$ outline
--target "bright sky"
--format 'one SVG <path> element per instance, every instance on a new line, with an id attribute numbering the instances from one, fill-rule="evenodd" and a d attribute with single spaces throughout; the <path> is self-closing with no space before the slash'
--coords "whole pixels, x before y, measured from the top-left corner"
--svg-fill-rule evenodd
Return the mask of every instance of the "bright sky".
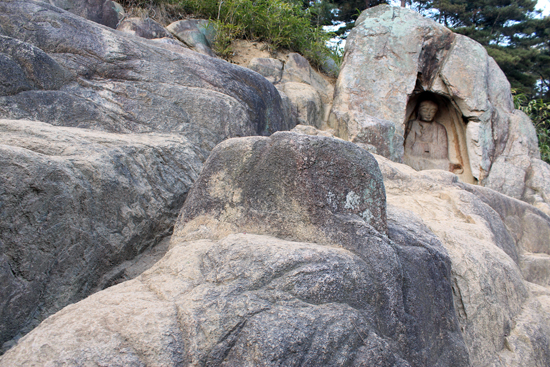
<path id="1" fill-rule="evenodd" d="M 538 0 L 537 5 L 537 9 L 539 9 L 543 11 L 543 15 L 547 17 L 550 13 L 550 0 Z"/>

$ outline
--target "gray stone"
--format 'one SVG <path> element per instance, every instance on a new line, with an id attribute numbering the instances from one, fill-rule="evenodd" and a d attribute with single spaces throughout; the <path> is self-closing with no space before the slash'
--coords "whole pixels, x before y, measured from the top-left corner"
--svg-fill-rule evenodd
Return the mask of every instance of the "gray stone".
<path id="1" fill-rule="evenodd" d="M 289 82 L 277 84 L 277 89 L 289 98 L 297 112 L 297 124 L 308 125 L 313 126 L 319 129 L 323 127 L 324 113 L 324 106 L 318 91 L 313 87 L 304 83 Z"/>
<path id="2" fill-rule="evenodd" d="M 133 34 L 140 37 L 149 39 L 162 38 L 172 38 L 172 36 L 169 32 L 165 30 L 163 26 L 149 18 L 133 17 L 125 19 L 118 25 L 116 29 L 120 31 L 128 33 Z"/>
<path id="3" fill-rule="evenodd" d="M 281 99 L 273 85 L 257 74 L 221 60 L 203 56 L 189 50 L 170 51 L 162 48 L 153 41 L 135 37 L 103 27 L 44 3 L 29 1 L 2 1 L 0 5 L 0 24 L 9 37 L 25 41 L 29 48 L 40 49 L 63 70 L 67 71 L 72 78 L 54 78 L 44 71 L 40 76 L 52 81 L 53 85 L 44 85 L 45 90 L 29 90 L 13 95 L 0 97 L 0 117 L 37 120 L 57 125 L 80 127 L 116 132 L 176 132 L 191 136 L 208 151 L 221 141 L 232 136 L 266 135 L 281 129 L 288 129 L 281 110 Z"/>
<path id="4" fill-rule="evenodd" d="M 474 185 L 463 185 L 462 188 L 476 195 L 478 199 L 492 208 L 506 226 L 506 230 L 513 239 L 518 253 L 540 253 L 550 255 L 550 216 L 530 205 L 497 192 L 490 189 Z M 504 242 L 500 236 L 496 236 L 495 239 L 497 246 Z M 490 219 L 489 223 L 494 223 L 498 221 Z"/>
<path id="5" fill-rule="evenodd" d="M 182 210 L 173 238 L 190 239 L 210 237 L 202 232 L 204 225 L 211 232 L 211 238 L 218 239 L 228 234 L 241 231 L 273 235 L 281 238 L 322 243 L 340 243 L 344 246 L 359 247 L 362 240 L 356 235 L 345 235 L 338 228 L 342 226 L 355 226 L 362 221 L 380 233 L 387 233 L 383 183 L 380 178 L 377 165 L 372 156 L 349 142 L 329 138 L 309 136 L 285 132 L 279 132 L 268 138 L 263 137 L 231 139 L 219 144 L 209 157 L 208 162 Z"/>
<path id="6" fill-rule="evenodd" d="M 215 58 L 215 55 L 211 48 L 214 43 L 215 37 L 215 30 L 214 25 L 207 20 L 198 20 L 192 19 L 190 20 L 182 20 L 174 22 L 167 26 L 166 29 L 181 41 L 198 52 Z"/>
<path id="7" fill-rule="evenodd" d="M 151 42 L 155 44 L 155 46 L 161 47 L 166 49 L 170 51 L 186 55 L 186 49 L 189 49 L 189 47 L 180 41 L 177 40 L 173 38 L 168 38 L 164 37 L 166 38 L 161 38 L 151 39 Z"/>
<path id="8" fill-rule="evenodd" d="M 157 264 L 137 279 L 107 289 L 61 311 L 47 320 L 2 357 L 1 363 L 10 366 L 59 364 L 94 365 L 102 364 L 131 366 L 148 365 L 178 365 L 203 364 L 212 366 L 299 365 L 365 365 L 402 366 L 421 365 L 468 366 L 461 344 L 451 340 L 431 339 L 430 347 L 417 350 L 409 363 L 399 353 L 392 338 L 377 334 L 376 329 L 385 327 L 371 320 L 369 315 L 376 312 L 377 296 L 370 291 L 371 272 L 365 262 L 352 252 L 328 246 L 280 240 L 272 237 L 249 234 L 237 234 L 218 241 L 204 240 L 178 244 Z"/>
<path id="9" fill-rule="evenodd" d="M 342 138 L 369 144 L 373 143 L 356 137 L 360 134 L 368 134 L 358 121 L 373 118 L 391 123 L 395 128 L 388 130 L 379 141 L 375 142 L 379 152 L 395 161 L 402 161 L 403 154 L 399 147 L 403 145 L 404 129 L 408 97 L 414 90 L 418 73 L 424 71 L 423 75 L 432 68 L 436 70 L 446 49 L 448 50 L 453 39 L 452 32 L 430 20 L 425 19 L 415 12 L 387 6 L 379 6 L 363 12 L 356 22 L 356 26 L 347 39 L 344 59 L 336 86 L 334 103 L 331 115 L 330 125 L 340 132 Z M 392 134 L 400 136 L 400 144 L 392 146 Z M 421 62 L 425 57 L 432 63 L 426 66 L 428 70 L 422 70 L 423 66 Z M 373 129 L 379 129 L 373 123 Z"/>
<path id="10" fill-rule="evenodd" d="M 335 77 L 334 78 L 338 77 L 339 69 L 339 67 L 335 61 L 330 57 L 325 57 L 322 61 L 320 67 L 322 71 L 331 77 Z"/>
<path id="11" fill-rule="evenodd" d="M 179 365 L 240 366 L 270 365 L 437 366 L 468 366 L 468 354 L 460 334 L 452 302 L 449 257 L 438 240 L 421 221 L 398 209 L 391 209 L 387 227 L 384 214 L 385 204 L 380 174 L 372 156 L 350 143 L 335 139 L 278 132 L 269 138 L 246 138 L 227 140 L 213 151 L 187 200 L 171 240 L 171 249 L 163 259 L 136 279 L 114 286 L 66 308 L 45 321 L 3 356 L 1 363 L 12 366 L 35 364 Z M 358 215 L 366 208 L 377 218 Z M 303 242 L 308 239 L 318 239 L 317 243 Z M 276 234 L 287 239 L 274 238 L 268 234 Z"/>
<path id="12" fill-rule="evenodd" d="M 550 304 L 547 272 L 542 270 L 550 250 L 550 217 L 530 205 L 487 188 L 459 182 L 456 175 L 439 170 L 416 171 L 408 166 L 396 163 L 376 155 L 384 178 L 388 204 L 388 218 L 395 216 L 395 207 L 406 212 L 396 231 L 409 231 L 412 237 L 426 238 L 426 230 L 416 229 L 414 224 L 419 220 L 440 240 L 451 260 L 451 275 L 454 303 L 462 334 L 468 350 L 471 366 L 534 366 L 546 364 L 550 349 L 546 333 L 550 326 L 547 310 Z M 389 219 L 390 237 L 397 241 L 394 233 Z"/>
<path id="13" fill-rule="evenodd" d="M 285 119 L 290 126 L 296 126 L 298 123 L 298 109 L 297 107 L 286 93 L 282 89 L 278 89 L 280 97 L 281 97 L 282 103 L 283 112 Z"/>
<path id="14" fill-rule="evenodd" d="M 290 53 L 285 63 L 281 83 L 292 82 L 308 84 L 317 90 L 321 96 L 323 103 L 328 104 L 332 102 L 333 93 L 333 89 L 329 82 L 325 80 L 322 76 L 311 67 L 308 61 L 304 57 L 297 53 Z"/>
<path id="15" fill-rule="evenodd" d="M 19 120 L 0 120 L 0 225 L 0 257 L 2 273 L 0 279 L 0 343 L 4 342 L 33 327 L 40 321 L 68 304 L 86 297 L 100 282 L 100 278 L 118 264 L 132 259 L 171 232 L 174 221 L 190 187 L 197 177 L 205 157 L 196 143 L 182 136 L 161 134 L 122 135 L 71 128 L 54 127 L 48 124 Z"/>
<path id="16" fill-rule="evenodd" d="M 409 122 L 418 118 L 418 104 L 426 99 L 434 100 L 440 107 L 435 119 L 444 126 L 447 134 L 449 166 L 446 170 L 456 173 L 463 182 L 482 184 L 516 198 L 528 201 L 540 200 L 540 194 L 534 200 L 532 192 L 524 193 L 527 179 L 541 174 L 530 171 L 532 159 L 538 159 L 538 148 L 532 125 L 526 117 L 514 109 L 509 82 L 494 60 L 489 56 L 483 46 L 463 35 L 455 34 L 443 26 L 408 9 L 383 5 L 363 11 L 348 38 L 344 59 L 335 90 L 335 97 L 328 125 L 336 131 L 339 137 L 367 146 L 369 150 L 400 163 L 404 159 L 403 144 L 411 129 Z M 434 165 L 415 166 L 419 169 L 435 168 Z"/>
<path id="17" fill-rule="evenodd" d="M 495 363 L 504 366 L 544 366 L 550 358 L 550 352 L 548 346 L 550 343 L 550 296 L 545 291 L 545 289 L 532 287 L 534 292 L 539 292 L 540 296 L 527 303 L 513 328 L 506 337 L 504 342 L 506 349 L 499 355 L 499 359 Z"/>
<path id="18" fill-rule="evenodd" d="M 6 84 L 2 83 L 3 92 L 0 92 L 0 96 L 7 96 L 14 95 L 27 90 L 37 89 L 44 90 L 59 90 L 63 85 L 68 83 L 73 79 L 71 73 L 39 48 L 13 38 L 4 36 L 0 36 L 0 54 L 6 68 L 6 73 L 1 77 L 7 79 Z M 7 72 L 11 69 L 13 74 Z"/>
<path id="19" fill-rule="evenodd" d="M 0 54 L 0 69 L 4 71 L 0 76 L 0 95 L 4 96 L 16 94 L 23 91 L 32 89 L 31 85 L 26 77 L 24 72 L 18 63 L 5 54 Z"/>
<path id="20" fill-rule="evenodd" d="M 116 28 L 123 15 L 123 8 L 117 3 L 110 0 L 42 0 L 55 6 L 89 20 L 112 28 Z"/>
<path id="21" fill-rule="evenodd" d="M 520 111 L 516 111 L 510 116 L 507 143 L 501 155 L 497 157 L 491 168 L 488 178 L 486 179 L 485 186 L 517 199 L 524 199 L 525 183 L 528 178 L 527 175 L 531 168 L 531 160 L 536 159 L 540 161 L 540 153 L 538 147 L 538 139 L 534 125 L 526 114 Z M 537 172 L 544 168 L 540 167 Z"/>
<path id="22" fill-rule="evenodd" d="M 284 63 L 280 60 L 271 58 L 254 58 L 249 62 L 248 67 L 262 75 L 271 82 L 275 84 L 281 95 L 287 97 L 291 104 L 297 115 L 295 120 L 297 124 L 310 125 L 320 129 L 326 129 L 328 113 L 330 111 L 333 95 L 333 86 L 311 67 L 307 59 L 296 53 L 290 53 Z"/>
<path id="23" fill-rule="evenodd" d="M 527 281 L 543 286 L 550 287 L 550 255 L 546 254 L 536 253 L 534 254 L 525 252 L 522 256 L 521 263 L 521 269 L 522 273 Z"/>
<path id="24" fill-rule="evenodd" d="M 276 59 L 270 58 L 253 58 L 249 63 L 247 67 L 263 76 L 272 83 L 275 84 L 280 82 L 282 78 L 283 69 L 284 65 L 282 61 Z"/>
<path id="25" fill-rule="evenodd" d="M 533 158 L 535 159 L 531 159 L 531 166 L 527 173 L 526 186 L 523 196 L 524 200 L 530 203 L 550 216 L 550 165 L 539 159 Z"/>
<path id="26" fill-rule="evenodd" d="M 267 135 L 281 128 L 290 128 L 281 109 L 282 102 L 274 86 L 254 72 L 181 48 L 175 52 L 160 47 L 158 41 L 143 39 L 112 30 L 42 2 L 28 1 L 1 1 L 0 6 L 0 24 L 5 34 L 0 45 L 0 62 L 13 70 L 14 81 L 4 85 L 0 99 L 0 118 L 42 120 L 50 125 L 36 123 L 36 131 L 26 122 L 7 122 L 1 136 L 3 168 L 0 205 L 2 293 L 10 297 L 1 297 L 0 344 L 27 331 L 46 316 L 88 295 L 94 289 L 113 281 L 102 277 L 120 263 L 131 259 L 169 233 L 187 191 L 208 154 L 217 143 L 229 137 L 260 134 Z M 97 135 L 92 131 L 54 129 L 51 125 L 104 130 Z M 127 133 L 126 137 L 106 133 Z M 70 135 L 84 136 L 78 139 Z"/>
<path id="27" fill-rule="evenodd" d="M 337 138 L 334 135 L 334 131 L 328 130 L 320 130 L 315 128 L 315 127 L 308 125 L 297 125 L 290 131 L 296 133 L 315 136 L 324 136 L 333 138 Z"/>

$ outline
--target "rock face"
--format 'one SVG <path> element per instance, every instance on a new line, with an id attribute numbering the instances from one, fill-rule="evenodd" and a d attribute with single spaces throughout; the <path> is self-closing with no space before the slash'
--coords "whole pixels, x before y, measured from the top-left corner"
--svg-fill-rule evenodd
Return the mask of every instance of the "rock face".
<path id="1" fill-rule="evenodd" d="M 389 218 L 397 207 L 408 218 L 419 218 L 442 243 L 451 258 L 453 296 L 462 334 L 467 345 L 472 366 L 546 366 L 550 355 L 550 320 L 549 316 L 550 304 L 549 274 L 547 270 L 550 263 L 550 217 L 530 205 L 483 187 L 460 183 L 455 175 L 438 170 L 417 172 L 411 168 L 377 156 L 384 178 L 387 195 Z M 401 231 L 408 231 L 407 227 L 400 224 Z"/>
<path id="2" fill-rule="evenodd" d="M 170 24 L 166 29 L 182 42 L 196 51 L 202 54 L 215 57 L 215 55 L 211 48 L 215 40 L 215 33 L 216 31 L 213 25 L 207 20 L 200 20 L 193 19 L 189 20 L 180 20 Z"/>
<path id="3" fill-rule="evenodd" d="M 419 221 L 412 222 L 398 210 L 391 214 L 387 226 L 384 213 L 377 213 L 376 219 L 359 215 L 366 209 L 373 213 L 385 207 L 380 172 L 372 156 L 352 144 L 335 139 L 278 132 L 270 138 L 233 139 L 220 144 L 210 157 L 181 214 L 168 254 L 152 268 L 137 278 L 100 292 L 50 317 L 3 356 L 1 364 L 13 366 L 39 364 L 114 365 L 241 365 L 468 366 L 468 355 L 459 331 L 452 302 L 449 259 L 439 240 Z M 285 173 L 280 179 L 256 174 L 265 171 Z M 276 163 L 287 171 L 276 170 L 269 165 Z M 328 172 L 329 176 L 318 181 L 320 172 Z M 343 153 L 337 157 L 326 156 L 337 150 Z M 274 238 L 268 234 L 286 236 L 286 240 Z M 305 239 L 317 239 L 319 243 L 307 243 Z M 291 228 L 301 224 L 310 228 Z M 310 221 L 294 222 L 299 217 Z M 235 217 L 228 212 L 241 212 Z"/>
<path id="4" fill-rule="evenodd" d="M 540 160 L 533 127 L 524 114 L 513 110 L 507 81 L 494 62 L 478 44 L 403 9 L 379 7 L 364 12 L 350 38 L 330 122 L 335 129 L 323 131 L 332 98 L 330 83 L 316 73 L 302 57 L 293 53 L 283 60 L 253 59 L 248 66 L 258 73 L 191 51 L 171 37 L 145 39 L 153 33 L 128 34 L 94 23 L 44 2 L 4 0 L 0 2 L 0 105 L 0 339 L 3 344 L 0 366 L 85 365 L 159 366 L 176 365 L 243 366 L 272 365 L 547 367 L 550 351 L 550 167 Z M 417 171 L 401 163 L 405 139 L 414 131 L 407 153 L 433 155 L 433 135 L 447 136 L 448 153 L 434 154 L 456 174 L 442 170 Z M 200 22 L 179 23 L 180 40 L 197 30 L 209 42 Z M 108 2 L 92 0 L 89 7 Z M 368 149 L 390 158 L 370 155 Z"/>
<path id="5" fill-rule="evenodd" d="M 278 130 L 292 128 L 287 125 L 281 112 L 281 100 L 277 91 L 269 82 L 246 69 L 184 49 L 177 53 L 159 47 L 157 42 L 110 30 L 46 4 L 32 1 L 2 1 L 0 5 L 0 31 L 14 43 L 26 43 L 17 49 L 30 50 L 18 58 L 12 58 L 10 53 L 4 53 L 0 61 L 10 59 L 10 68 L 21 68 L 21 82 L 0 97 L 0 117 L 7 118 L 36 120 L 57 125 L 89 128 L 115 132 L 172 132 L 185 134 L 202 143 L 206 150 L 210 150 L 219 142 L 229 137 L 262 134 L 266 135 Z M 37 74 L 28 69 L 38 62 L 49 66 L 39 73 L 40 77 L 55 82 L 44 85 L 37 83 L 29 90 L 25 83 L 34 82 Z M 15 95 L 14 90 L 24 90 Z M 34 17 L 31 24 L 28 17 Z"/>
<path id="6" fill-rule="evenodd" d="M 262 75 L 275 85 L 285 100 L 285 96 L 291 104 L 289 118 L 295 120 L 296 124 L 309 125 L 321 129 L 326 128 L 328 113 L 332 105 L 333 91 L 333 86 L 311 67 L 307 59 L 297 53 L 291 53 L 285 58 L 284 63 L 280 60 L 272 58 L 254 58 L 249 62 L 248 67 Z"/>
<path id="7" fill-rule="evenodd" d="M 269 138 L 245 138 L 229 140 L 219 145 L 211 152 L 209 165 L 204 168 L 196 185 L 181 213 L 178 227 L 173 236 L 186 240 L 197 238 L 210 238 L 210 234 L 202 233 L 203 226 L 213 231 L 212 238 L 217 239 L 227 234 L 241 231 L 274 235 L 278 237 L 323 243 L 343 243 L 358 240 L 350 237 L 336 238 L 342 234 L 335 228 L 348 225 L 354 226 L 355 220 L 350 214 L 361 218 L 380 233 L 387 233 L 384 187 L 375 160 L 355 145 L 339 140 L 288 133 L 277 133 Z"/>
<path id="8" fill-rule="evenodd" d="M 120 23 L 116 29 L 120 31 L 136 35 L 137 36 L 148 39 L 165 38 L 172 38 L 171 34 L 167 31 L 160 24 L 149 18 L 144 19 L 140 17 L 132 17 L 124 20 Z"/>
<path id="9" fill-rule="evenodd" d="M 205 157 L 197 146 L 183 136 L 156 134 L 111 134 L 75 128 L 61 128 L 38 122 L 5 120 L 0 120 L 0 165 L 2 173 L 0 180 L 0 266 L 2 273 L 0 280 L 0 341 L 4 343 L 22 331 L 27 331 L 43 318 L 68 304 L 82 299 L 97 285 L 100 277 L 117 264 L 130 259 L 157 243 L 171 232 L 173 224 L 190 187 L 197 177 Z"/>
<path id="10" fill-rule="evenodd" d="M 0 76 L 0 135 L 2 175 L 0 179 L 0 291 L 0 345 L 27 331 L 48 315 L 88 295 L 94 289 L 111 281 L 103 277 L 122 262 L 131 259 L 169 234 L 188 190 L 195 179 L 211 149 L 222 140 L 235 136 L 264 135 L 294 126 L 284 120 L 281 97 L 271 83 L 250 70 L 199 54 L 172 43 L 175 53 L 160 43 L 109 29 L 43 2 L 42 1 L 0 1 L 0 67 L 3 71 Z"/>
<path id="11" fill-rule="evenodd" d="M 480 44 L 464 36 L 453 33 L 446 28 L 407 9 L 387 6 L 380 6 L 364 11 L 358 20 L 347 41 L 344 60 L 335 90 L 335 98 L 329 121 L 340 137 L 365 145 L 369 150 L 400 163 L 403 159 L 403 145 L 411 127 L 408 122 L 418 117 L 418 104 L 427 98 L 440 106 L 435 121 L 445 127 L 448 137 L 448 149 L 449 171 L 455 172 L 463 182 L 476 182 L 527 202 L 540 201 L 543 195 L 540 189 L 529 190 L 529 175 L 540 159 L 533 127 L 526 115 L 514 109 L 508 81 L 495 62 Z M 531 196 L 536 191 L 536 200 Z"/>
<path id="12" fill-rule="evenodd" d="M 84 18 L 111 28 L 116 28 L 124 12 L 121 6 L 116 2 L 109 0 L 43 0 L 43 1 Z"/>

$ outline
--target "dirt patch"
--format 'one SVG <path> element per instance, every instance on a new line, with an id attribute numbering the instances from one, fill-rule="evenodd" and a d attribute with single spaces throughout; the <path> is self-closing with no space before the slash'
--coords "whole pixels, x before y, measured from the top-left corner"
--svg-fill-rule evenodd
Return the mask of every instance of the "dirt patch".
<path id="1" fill-rule="evenodd" d="M 254 58 L 275 58 L 285 63 L 287 59 L 287 55 L 291 52 L 288 50 L 280 50 L 273 52 L 268 43 L 264 42 L 251 41 L 247 40 L 234 40 L 231 46 L 233 50 L 232 56 L 227 60 L 240 66 L 247 67 L 250 61 Z"/>
<path id="2" fill-rule="evenodd" d="M 232 43 L 233 54 L 226 60 L 232 63 L 245 67 L 248 67 L 250 61 L 254 58 L 272 58 L 277 59 L 286 64 L 289 55 L 292 51 L 285 49 L 274 51 L 270 48 L 269 44 L 265 42 L 252 41 L 246 40 L 234 40 Z M 312 66 L 321 76 L 321 77 L 334 86 L 336 82 L 336 78 L 327 75 L 318 69 Z"/>

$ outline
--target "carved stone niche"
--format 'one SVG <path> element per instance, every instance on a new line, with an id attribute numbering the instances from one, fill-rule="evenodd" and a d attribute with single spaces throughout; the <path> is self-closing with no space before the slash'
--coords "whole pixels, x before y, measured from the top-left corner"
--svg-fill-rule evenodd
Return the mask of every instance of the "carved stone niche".
<path id="1" fill-rule="evenodd" d="M 462 182 L 475 184 L 477 180 L 473 177 L 466 143 L 466 130 L 467 124 L 462 117 L 461 113 L 456 109 L 448 98 L 433 93 L 425 92 L 412 96 L 408 101 L 405 124 L 404 163 L 417 170 L 434 169 L 443 169 L 455 173 Z M 422 105 L 422 111 L 419 110 Z"/>

